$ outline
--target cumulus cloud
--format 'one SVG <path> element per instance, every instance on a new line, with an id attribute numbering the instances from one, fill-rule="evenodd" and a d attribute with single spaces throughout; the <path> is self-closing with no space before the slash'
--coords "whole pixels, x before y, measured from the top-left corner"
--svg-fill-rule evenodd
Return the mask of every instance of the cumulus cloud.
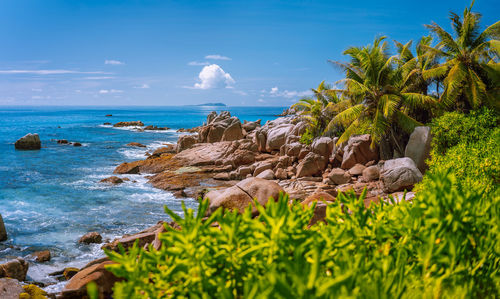
<path id="1" fill-rule="evenodd" d="M 103 89 L 102 89 L 98 91 L 100 92 L 98 93 L 103 94 L 118 93 L 122 93 L 123 91 L 124 90 L 109 89 L 111 90 Z"/>
<path id="2" fill-rule="evenodd" d="M 115 60 L 105 60 L 104 64 L 105 63 L 107 65 L 124 65 L 125 63 L 121 61 Z"/>
<path id="3" fill-rule="evenodd" d="M 134 88 L 139 89 L 148 89 L 151 87 L 147 84 L 143 84 L 139 86 L 135 86 Z"/>
<path id="4" fill-rule="evenodd" d="M 70 70 L 60 69 L 56 69 L 52 70 L 0 70 L 0 74 L 25 74 L 44 75 L 48 75 L 67 74 L 109 74 L 109 73 L 98 71 L 94 71 L 86 72 Z"/>
<path id="5" fill-rule="evenodd" d="M 232 59 L 226 56 L 224 56 L 217 54 L 210 54 L 212 55 L 207 55 L 206 54 L 205 59 L 218 60 L 232 60 Z"/>
<path id="6" fill-rule="evenodd" d="M 230 74 L 225 72 L 219 65 L 215 64 L 210 64 L 212 65 L 205 66 L 201 71 L 198 76 L 201 82 L 195 84 L 193 88 L 198 89 L 209 89 L 225 87 L 226 88 L 230 88 L 234 85 L 235 81 Z"/>
<path id="7" fill-rule="evenodd" d="M 310 90 L 300 91 L 293 91 L 285 90 L 281 91 L 278 87 L 272 87 L 270 91 L 269 90 L 269 95 L 272 97 L 278 97 L 291 98 L 309 96 L 313 94 Z"/>
<path id="8" fill-rule="evenodd" d="M 204 62 L 192 61 L 187 64 L 190 66 L 205 66 L 211 64 L 208 62 Z"/>

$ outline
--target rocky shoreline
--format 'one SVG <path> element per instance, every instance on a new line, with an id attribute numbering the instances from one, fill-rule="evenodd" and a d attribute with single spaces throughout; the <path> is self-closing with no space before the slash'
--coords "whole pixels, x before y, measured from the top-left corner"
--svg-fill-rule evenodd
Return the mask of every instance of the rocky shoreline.
<path id="1" fill-rule="evenodd" d="M 420 181 L 425 170 L 425 159 L 429 154 L 430 134 L 427 127 L 418 127 L 412 135 L 406 149 L 405 157 L 384 161 L 380 159 L 378 147 L 371 147 L 371 139 L 369 135 L 352 136 L 345 144 L 337 145 L 338 138 L 325 137 L 317 138 L 309 146 L 298 142 L 307 127 L 307 122 L 294 115 L 287 115 L 261 125 L 261 121 L 242 122 L 225 110 L 219 114 L 211 112 L 202 126 L 178 131 L 189 133 L 180 136 L 176 145 L 168 145 L 148 154 L 147 159 L 119 164 L 114 171 L 114 175 L 100 182 L 111 184 L 119 184 L 128 179 L 120 175 L 144 174 L 153 187 L 172 192 L 178 198 L 210 199 L 209 214 L 219 208 L 241 211 L 255 200 L 264 205 L 270 197 L 277 198 L 280 192 L 287 192 L 291 198 L 308 205 L 319 200 L 312 222 L 321 221 L 325 212 L 325 205 L 322 201 L 333 201 L 339 192 L 353 192 L 359 195 L 366 189 L 365 205 L 392 197 L 400 201 L 407 190 L 406 199 L 411 200 L 413 186 Z M 86 284 L 95 280 L 102 296 L 109 295 L 114 282 L 119 280 L 103 267 L 111 262 L 106 257 L 89 263 L 81 269 L 68 268 L 58 273 L 61 280 L 69 279 L 62 293 L 45 295 L 54 298 L 83 298 L 86 294 Z M 157 249 L 162 245 L 157 236 L 166 231 L 164 222 L 160 221 L 157 225 L 133 235 L 126 235 L 101 247 L 110 250 L 118 250 L 120 243 L 125 249 L 138 240 L 140 246 L 152 246 Z M 102 238 L 95 231 L 90 238 L 82 237 L 81 242 L 100 243 Z M 145 126 L 139 121 L 118 123 L 114 126 Z M 12 277 L 1 271 L 8 263 L 0 266 L 0 277 L 10 277 L 22 281 L 22 277 Z M 127 146 L 142 147 L 140 143 L 131 143 Z M 24 270 L 22 262 L 18 258 L 19 269 Z M 165 225 L 177 228 L 173 222 Z M 21 290 L 13 287 L 14 293 Z M 156 130 L 161 128 L 151 127 Z"/>

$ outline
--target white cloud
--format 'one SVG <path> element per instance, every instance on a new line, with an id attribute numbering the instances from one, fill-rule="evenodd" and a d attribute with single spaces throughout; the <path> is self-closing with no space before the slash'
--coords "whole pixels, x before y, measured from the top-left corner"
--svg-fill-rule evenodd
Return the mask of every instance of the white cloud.
<path id="1" fill-rule="evenodd" d="M 205 66 L 211 64 L 208 62 L 202 62 L 192 61 L 187 64 L 190 66 Z"/>
<path id="2" fill-rule="evenodd" d="M 261 103 L 265 103 L 265 101 L 264 100 L 260 98 L 260 99 L 257 100 L 257 102 Z"/>
<path id="3" fill-rule="evenodd" d="M 198 89 L 210 89 L 223 87 L 228 88 L 232 88 L 235 81 L 230 74 L 225 72 L 220 66 L 215 64 L 213 64 L 204 67 L 199 74 L 200 83 L 195 83 L 193 88 Z"/>
<path id="4" fill-rule="evenodd" d="M 98 71 L 86 72 L 70 70 L 58 69 L 54 69 L 56 70 L 0 70 L 0 74 L 24 74 L 45 75 L 66 74 L 109 74 L 109 73 Z"/>
<path id="5" fill-rule="evenodd" d="M 116 60 L 105 60 L 105 62 L 104 63 L 108 65 L 123 65 L 126 63 Z"/>
<path id="6" fill-rule="evenodd" d="M 139 86 L 135 86 L 134 88 L 139 89 L 148 89 L 151 87 L 147 84 L 143 84 Z"/>
<path id="7" fill-rule="evenodd" d="M 101 94 L 116 93 L 122 93 L 123 91 L 124 90 L 109 89 L 111 90 L 101 89 L 103 90 L 99 90 L 100 95 Z"/>
<path id="8" fill-rule="evenodd" d="M 232 60 L 231 58 L 224 56 L 216 54 L 210 54 L 212 55 L 207 55 L 206 54 L 205 59 L 220 60 Z"/>
<path id="9" fill-rule="evenodd" d="M 312 95 L 312 93 L 310 90 L 300 91 L 290 91 L 288 90 L 280 91 L 278 87 L 272 87 L 269 93 L 271 97 L 279 97 L 290 98 L 303 97 Z"/>
<path id="10" fill-rule="evenodd" d="M 43 90 L 39 88 L 32 88 L 31 90 L 34 92 L 40 92 Z"/>

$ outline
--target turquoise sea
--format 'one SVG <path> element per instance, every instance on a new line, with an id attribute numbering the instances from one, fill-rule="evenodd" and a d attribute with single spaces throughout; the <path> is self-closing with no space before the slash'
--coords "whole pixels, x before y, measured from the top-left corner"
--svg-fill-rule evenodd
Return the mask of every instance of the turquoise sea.
<path id="1" fill-rule="evenodd" d="M 0 128 L 0 213 L 3 217 L 9 236 L 8 240 L 0 243 L 0 261 L 19 256 L 29 259 L 32 252 L 49 249 L 52 254 L 52 261 L 41 264 L 30 262 L 29 276 L 32 280 L 55 283 L 47 274 L 68 266 L 81 267 L 91 260 L 103 256 L 100 245 L 81 245 L 76 242 L 81 235 L 96 230 L 109 240 L 127 233 L 134 233 L 155 224 L 160 220 L 169 220 L 162 210 L 164 205 L 181 214 L 181 200 L 175 198 L 168 192 L 152 188 L 141 175 L 129 175 L 137 182 L 127 182 L 113 187 L 99 182 L 103 178 L 111 176 L 114 168 L 122 162 L 144 159 L 146 151 L 151 152 L 166 143 L 175 143 L 180 134 L 175 131 L 180 128 L 188 128 L 201 125 L 210 111 L 228 110 L 243 121 L 262 119 L 262 124 L 283 111 L 283 107 L 228 107 L 180 106 L 171 107 L 0 107 L 0 114 L 3 124 Z M 14 141 L 28 133 L 39 133 L 42 143 L 42 149 L 37 151 L 20 151 L 14 149 Z M 141 120 L 144 124 L 172 128 L 166 131 L 152 131 L 138 132 L 130 128 L 116 128 L 102 123 Z M 82 143 L 82 147 L 57 144 L 58 138 Z M 128 142 L 140 142 L 148 148 L 126 147 Z M 186 199 L 187 207 L 195 208 L 197 204 L 193 199 Z M 61 288 L 59 283 L 54 289 Z"/>

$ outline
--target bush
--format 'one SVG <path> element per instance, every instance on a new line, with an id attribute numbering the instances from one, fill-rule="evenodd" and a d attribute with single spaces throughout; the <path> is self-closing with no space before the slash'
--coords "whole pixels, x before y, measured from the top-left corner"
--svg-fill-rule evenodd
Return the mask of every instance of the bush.
<path id="1" fill-rule="evenodd" d="M 463 190 L 476 189 L 486 197 L 499 196 L 500 168 L 500 129 L 497 125 L 500 118 L 491 110 L 483 109 L 478 111 L 474 111 L 467 115 L 455 112 L 448 113 L 439 118 L 435 119 L 431 125 L 433 136 L 431 158 L 428 162 L 429 168 L 428 174 L 451 170 L 457 178 L 455 188 L 462 188 Z M 425 175 L 423 182 L 416 186 L 416 191 L 427 189 L 429 178 Z"/>
<path id="2" fill-rule="evenodd" d="M 307 128 L 300 138 L 299 142 L 303 144 L 310 145 L 313 141 L 315 137 L 315 136 L 311 131 L 309 128 Z"/>
<path id="3" fill-rule="evenodd" d="M 473 111 L 469 114 L 465 114 L 457 112 L 449 112 L 440 117 L 433 120 L 430 125 L 432 130 L 433 138 L 432 143 L 433 155 L 436 156 L 444 154 L 449 149 L 461 143 L 467 143 L 476 142 L 482 139 L 487 138 L 490 132 L 499 125 L 500 117 L 492 110 L 484 108 L 477 111 Z"/>
<path id="4" fill-rule="evenodd" d="M 364 193 L 358 198 L 352 193 L 340 194 L 335 202 L 327 204 L 326 224 L 321 222 L 307 228 L 315 207 L 307 208 L 296 202 L 289 204 L 288 196 L 282 196 L 275 202 L 271 200 L 266 207 L 256 205 L 261 215 L 252 219 L 250 208 L 243 214 L 218 210 L 208 219 L 203 219 L 208 206 L 208 201 L 201 202 L 197 214 L 184 208 L 184 220 L 165 207 L 166 211 L 181 227 L 180 231 L 167 227 L 168 231 L 160 236 L 164 246 L 158 251 L 151 247 L 147 250 L 134 246 L 126 253 L 107 252 L 111 259 L 119 263 L 106 267 L 115 274 L 126 279 L 114 286 L 114 298 L 174 298 L 179 297 L 202 298 L 335 298 L 356 297 L 369 298 L 392 297 L 414 298 L 431 297 L 494 297 L 499 295 L 500 275 L 499 216 L 500 206 L 498 197 L 485 200 L 477 193 L 453 189 L 456 178 L 447 172 L 431 175 L 427 188 L 418 194 L 412 203 L 403 200 L 400 204 L 379 203 L 371 205 L 367 210 L 364 205 Z"/>

